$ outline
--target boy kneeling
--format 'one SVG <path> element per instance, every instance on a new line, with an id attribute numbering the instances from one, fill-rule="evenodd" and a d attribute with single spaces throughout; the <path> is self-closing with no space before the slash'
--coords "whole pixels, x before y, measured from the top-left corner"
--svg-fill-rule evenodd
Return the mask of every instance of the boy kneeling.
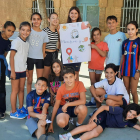
<path id="1" fill-rule="evenodd" d="M 36 90 L 31 91 L 27 96 L 26 98 L 26 102 L 28 111 L 28 115 L 29 114 L 27 118 L 26 125 L 27 126 L 29 131 L 32 136 L 36 136 L 38 140 L 54 140 L 53 137 L 49 136 L 48 137 L 45 135 L 46 131 L 46 122 L 47 112 L 50 102 L 50 95 L 47 91 L 47 84 L 48 82 L 46 78 L 42 77 L 38 78 L 36 83 L 35 86 Z"/>
<path id="2" fill-rule="evenodd" d="M 52 116 L 51 120 L 52 122 L 50 125 L 48 132 L 53 132 L 53 123 L 55 116 L 57 113 L 56 122 L 57 120 L 57 125 L 65 130 L 67 130 L 69 127 L 69 125 L 68 125 L 70 117 L 78 117 L 78 121 L 76 124 L 76 126 L 78 126 L 82 124 L 87 114 L 87 107 L 85 106 L 86 100 L 86 96 L 85 94 L 86 90 L 82 82 L 78 81 L 75 81 L 76 77 L 74 68 L 72 67 L 66 67 L 63 71 L 63 77 L 65 82 L 58 90 L 56 97 L 56 101 L 53 109 Z"/>

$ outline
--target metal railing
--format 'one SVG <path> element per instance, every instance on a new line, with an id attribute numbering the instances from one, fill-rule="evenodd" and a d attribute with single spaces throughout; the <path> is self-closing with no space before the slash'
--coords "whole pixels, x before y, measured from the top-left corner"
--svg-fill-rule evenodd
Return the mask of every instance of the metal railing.
<path id="1" fill-rule="evenodd" d="M 51 0 L 46 0 L 46 6 L 47 14 L 49 17 L 50 13 L 54 12 L 54 8 L 53 1 Z M 38 10 L 37 1 L 33 1 L 32 12 L 32 13 L 37 12 L 38 12 Z"/>
<path id="2" fill-rule="evenodd" d="M 120 29 L 122 30 L 120 31 L 127 32 L 127 28 L 126 27 L 128 22 L 133 21 L 137 21 L 137 22 L 139 26 L 139 33 L 140 31 L 140 0 L 124 0 L 124 4 L 122 10 L 122 23 Z"/>

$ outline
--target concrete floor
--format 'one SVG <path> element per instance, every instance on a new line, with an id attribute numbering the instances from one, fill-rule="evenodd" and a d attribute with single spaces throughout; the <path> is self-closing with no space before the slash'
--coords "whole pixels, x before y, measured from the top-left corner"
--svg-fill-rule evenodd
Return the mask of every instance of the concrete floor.
<path id="1" fill-rule="evenodd" d="M 11 84 L 8 78 L 7 77 L 6 84 L 6 89 L 7 93 L 6 100 L 6 104 L 7 108 L 6 115 L 5 119 L 0 119 L 0 140 L 35 140 L 35 138 L 32 138 L 29 133 L 25 124 L 26 119 L 21 120 L 11 119 L 9 116 L 11 108 L 10 99 L 11 88 Z M 97 138 L 93 138 L 96 140 L 140 140 L 140 131 L 136 130 L 132 128 L 125 128 L 121 129 L 111 128 L 106 128 L 105 131 Z M 90 99 L 91 95 L 89 91 L 90 82 L 89 78 L 88 69 L 88 64 L 86 63 L 82 63 L 82 64 L 80 72 L 80 82 L 81 80 L 84 84 L 87 90 L 86 95 L 87 101 Z M 61 134 L 66 133 L 65 131 L 57 126 L 55 122 L 54 125 L 54 131 L 56 133 L 52 134 L 51 135 L 55 137 L 56 140 L 58 140 L 58 135 Z M 36 74 L 34 71 L 33 86 L 32 86 L 33 88 L 36 80 Z M 93 108 L 88 108 L 88 115 L 91 112 L 95 109 Z M 85 118 L 84 124 L 87 124 L 89 118 L 87 114 L 86 120 Z M 139 83 L 137 91 L 138 89 L 139 98 L 140 96 L 140 83 Z M 75 127 L 72 125 L 70 125 L 70 130 L 71 130 Z M 26 91 L 26 85 L 25 87 L 25 98 L 27 94 Z M 24 101 L 24 106 L 26 106 L 25 99 Z M 49 113 L 52 109 L 50 106 L 49 111 Z M 104 73 L 102 76 L 102 80 L 104 77 Z M 75 118 L 74 121 L 75 123 Z M 9 58 L 8 56 L 7 58 Z M 140 97 L 139 100 L 140 101 Z M 140 104 L 140 102 L 138 103 Z M 17 104 L 18 106 L 18 103 Z"/>

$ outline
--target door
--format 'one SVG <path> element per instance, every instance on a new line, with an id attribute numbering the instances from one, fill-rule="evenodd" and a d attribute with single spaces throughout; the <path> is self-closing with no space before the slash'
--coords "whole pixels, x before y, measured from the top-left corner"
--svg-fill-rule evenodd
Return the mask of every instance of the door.
<path id="1" fill-rule="evenodd" d="M 99 27 L 99 5 L 98 0 L 79 0 L 76 2 L 76 6 L 79 8 L 81 15 L 83 21 L 89 21 L 90 25 L 91 23 L 92 28 L 97 27 Z"/>

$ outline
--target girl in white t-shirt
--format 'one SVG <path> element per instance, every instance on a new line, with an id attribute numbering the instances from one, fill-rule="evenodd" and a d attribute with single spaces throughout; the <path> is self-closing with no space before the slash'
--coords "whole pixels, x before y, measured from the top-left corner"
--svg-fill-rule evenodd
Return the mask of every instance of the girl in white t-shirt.
<path id="1" fill-rule="evenodd" d="M 19 37 L 12 41 L 10 57 L 10 63 L 8 67 L 8 73 L 9 77 L 11 80 L 12 91 L 11 94 L 11 106 L 12 110 L 10 114 L 10 116 L 11 118 L 22 119 L 26 117 L 27 111 L 24 107 L 23 105 L 24 99 L 24 89 L 26 77 L 26 63 L 28 54 L 29 46 L 28 42 L 26 40 L 29 35 L 31 31 L 31 26 L 29 22 L 23 22 L 20 24 L 19 31 Z M 19 102 L 19 109 L 16 108 L 17 96 L 18 94 Z"/>
<path id="2" fill-rule="evenodd" d="M 121 79 L 116 76 L 117 72 L 116 65 L 112 63 L 106 65 L 105 70 L 105 79 L 101 81 L 96 83 L 90 87 L 90 90 L 96 101 L 96 104 L 97 108 L 101 106 L 101 104 L 105 98 L 106 101 L 106 104 L 109 106 L 126 106 L 129 102 L 129 96 L 125 87 L 124 84 Z"/>
<path id="3" fill-rule="evenodd" d="M 29 52 L 27 60 L 27 94 L 31 91 L 33 75 L 34 64 L 36 67 L 37 78 L 41 77 L 43 76 L 44 64 L 44 60 L 45 54 L 43 54 L 43 50 L 45 49 L 47 41 L 48 43 L 49 41 L 48 36 L 46 32 L 40 29 L 41 22 L 42 20 L 42 16 L 38 13 L 36 12 L 32 14 L 31 17 L 32 26 L 31 33 L 27 41 L 29 42 Z"/>

